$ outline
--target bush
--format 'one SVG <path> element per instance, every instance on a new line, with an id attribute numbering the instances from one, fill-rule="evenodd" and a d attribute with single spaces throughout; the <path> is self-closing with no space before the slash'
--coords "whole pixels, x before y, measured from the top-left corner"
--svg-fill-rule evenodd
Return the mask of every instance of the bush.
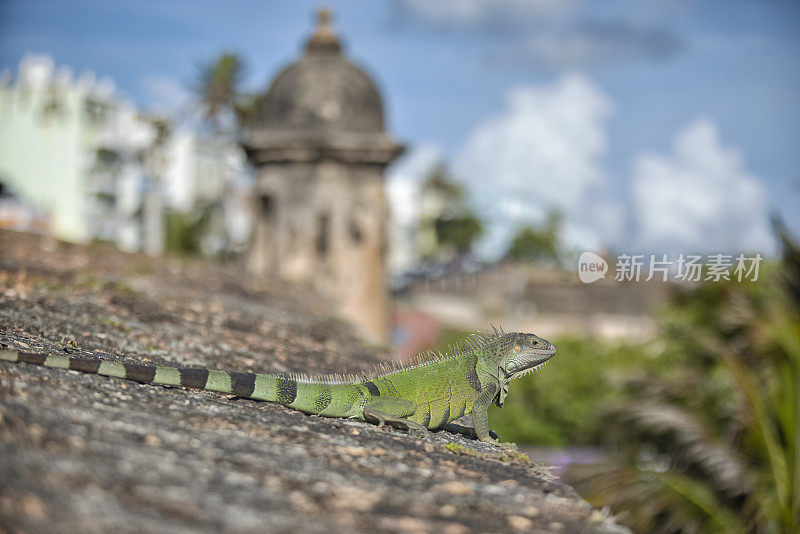
<path id="1" fill-rule="evenodd" d="M 540 372 L 512 382 L 509 395 L 503 408 L 490 408 L 490 424 L 503 440 L 524 444 L 550 446 L 577 446 L 598 444 L 603 431 L 600 415 L 600 407 L 623 398 L 624 392 L 613 385 L 619 375 L 634 367 L 655 373 L 660 362 L 649 355 L 650 349 L 645 345 L 603 342 L 593 339 L 570 337 L 552 339 L 558 352 Z"/>

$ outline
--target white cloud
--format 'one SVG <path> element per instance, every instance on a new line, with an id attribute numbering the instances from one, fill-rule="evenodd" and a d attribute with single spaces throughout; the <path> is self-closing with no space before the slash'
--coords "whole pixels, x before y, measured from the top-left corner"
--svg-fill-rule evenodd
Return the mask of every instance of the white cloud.
<path id="1" fill-rule="evenodd" d="M 476 127 L 456 155 L 454 167 L 457 175 L 465 180 L 480 201 L 481 213 L 495 223 L 496 228 L 490 228 L 490 239 L 495 241 L 491 248 L 499 250 L 508 234 L 519 223 L 540 219 L 549 208 L 556 208 L 566 216 L 567 239 L 574 245 L 597 247 L 615 240 L 619 232 L 620 210 L 616 203 L 602 196 L 606 181 L 602 164 L 607 148 L 606 120 L 612 111 L 611 101 L 588 77 L 578 74 L 567 74 L 551 85 L 518 87 L 511 92 L 504 110 Z"/>
<path id="2" fill-rule="evenodd" d="M 544 20 L 548 20 L 571 11 L 577 2 L 572 0 L 396 0 L 396 4 L 402 13 L 432 27 L 453 29 L 496 28 L 525 25 Z"/>
<path id="3" fill-rule="evenodd" d="M 671 151 L 665 154 L 642 153 L 634 158 L 629 195 L 615 193 L 604 170 L 608 141 L 606 123 L 613 110 L 612 101 L 585 75 L 571 74 L 545 85 L 518 87 L 509 93 L 504 109 L 483 121 L 470 131 L 452 159 L 453 174 L 468 187 L 475 206 L 487 224 L 487 237 L 481 252 L 491 256 L 503 251 L 513 231 L 521 224 L 540 221 L 551 207 L 565 214 L 565 240 L 570 246 L 593 250 L 609 247 L 659 253 L 771 252 L 775 247 L 768 226 L 768 197 L 760 180 L 748 171 L 738 150 L 721 143 L 716 125 L 709 119 L 696 119 L 676 134 Z M 390 169 L 387 187 L 397 233 L 393 230 L 393 247 L 407 252 L 413 250 L 413 226 L 417 216 L 419 183 L 442 157 L 440 148 L 426 144 L 409 153 Z M 407 260 L 413 256 L 400 254 Z"/>
<path id="4" fill-rule="evenodd" d="M 638 235 L 637 244 L 643 250 L 693 252 L 706 252 L 769 251 L 774 247 L 768 228 L 768 201 L 766 191 L 758 179 L 746 170 L 741 154 L 734 148 L 726 147 L 721 143 L 716 125 L 710 119 L 700 118 L 690 123 L 677 134 L 674 140 L 671 153 L 664 155 L 649 153 L 640 155 L 635 161 L 633 171 L 633 201 Z"/>

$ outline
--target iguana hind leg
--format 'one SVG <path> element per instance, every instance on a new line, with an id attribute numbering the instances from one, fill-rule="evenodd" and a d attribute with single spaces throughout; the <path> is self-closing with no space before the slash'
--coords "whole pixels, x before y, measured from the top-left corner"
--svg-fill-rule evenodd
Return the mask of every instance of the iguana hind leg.
<path id="1" fill-rule="evenodd" d="M 418 432 L 422 435 L 427 435 L 427 429 L 423 426 L 406 418 L 415 413 L 417 406 L 414 402 L 404 399 L 396 397 L 375 397 L 368 400 L 363 409 L 363 416 L 365 421 L 373 423 L 381 427 L 387 424 L 391 426 L 402 430 Z"/>

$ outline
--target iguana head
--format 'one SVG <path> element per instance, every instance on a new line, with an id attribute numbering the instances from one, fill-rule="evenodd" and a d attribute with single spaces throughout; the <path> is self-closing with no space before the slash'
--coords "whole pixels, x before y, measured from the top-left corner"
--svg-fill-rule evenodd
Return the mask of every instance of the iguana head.
<path id="1" fill-rule="evenodd" d="M 555 356 L 556 350 L 552 343 L 533 334 L 521 333 L 509 333 L 502 336 L 500 340 L 501 354 L 498 377 L 501 388 L 496 401 L 497 406 L 502 406 L 507 395 L 510 381 L 530 373 L 543 367 L 551 357 Z"/>

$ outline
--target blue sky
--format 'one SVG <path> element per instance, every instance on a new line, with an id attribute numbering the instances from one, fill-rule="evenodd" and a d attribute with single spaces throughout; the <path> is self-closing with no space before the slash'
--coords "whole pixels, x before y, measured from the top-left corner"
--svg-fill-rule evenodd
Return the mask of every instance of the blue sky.
<path id="1" fill-rule="evenodd" d="M 477 206 L 493 222 L 492 241 L 499 244 L 518 223 L 537 219 L 553 204 L 568 215 L 568 232 L 575 243 L 587 246 L 653 250 L 769 249 L 765 218 L 771 211 L 779 211 L 797 234 L 800 228 L 800 3 L 776 1 L 604 1 L 554 0 L 506 1 L 446 0 L 438 1 L 329 1 L 348 54 L 372 74 L 384 92 L 391 133 L 410 147 L 408 156 L 393 169 L 390 189 L 401 212 L 407 207 L 409 190 L 433 159 L 445 158 L 475 193 Z M 20 1 L 0 1 L 0 68 L 15 68 L 25 53 L 47 54 L 77 72 L 88 69 L 114 80 L 119 91 L 146 108 L 171 109 L 193 81 L 197 65 L 224 50 L 240 51 L 248 66 L 247 88 L 261 90 L 281 67 L 295 58 L 311 28 L 311 15 L 319 2 L 228 2 Z"/>

